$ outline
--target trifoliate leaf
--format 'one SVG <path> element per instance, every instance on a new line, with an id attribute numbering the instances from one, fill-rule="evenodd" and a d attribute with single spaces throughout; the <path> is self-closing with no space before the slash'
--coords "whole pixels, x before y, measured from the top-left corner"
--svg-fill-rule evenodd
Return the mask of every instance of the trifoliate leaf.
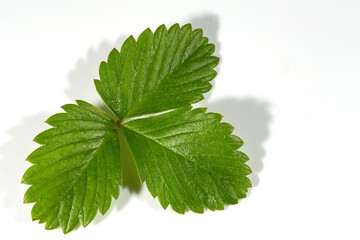
<path id="1" fill-rule="evenodd" d="M 93 220 L 98 210 L 103 214 L 108 210 L 111 203 L 111 197 L 118 198 L 121 180 L 120 149 L 118 133 L 123 133 L 136 163 L 141 180 L 145 182 L 152 196 L 157 197 L 164 209 L 170 205 L 176 212 L 183 213 L 188 209 L 198 213 L 203 212 L 205 207 L 213 210 L 224 209 L 224 204 L 234 204 L 246 196 L 247 189 L 252 186 L 247 176 L 252 171 L 246 164 L 248 157 L 237 149 L 243 144 L 242 140 L 232 134 L 233 128 L 230 124 L 221 122 L 221 115 L 214 113 L 208 113 L 202 108 L 194 109 L 189 105 L 203 99 L 202 94 L 210 90 L 211 86 L 209 82 L 217 75 L 213 69 L 218 63 L 219 59 L 213 55 L 214 45 L 210 44 L 200 29 L 192 30 L 190 23 L 181 27 L 176 23 L 168 31 L 163 24 L 154 33 L 148 29 L 143 32 L 136 41 L 132 36 L 125 41 L 120 52 L 115 49 L 110 53 L 107 61 L 100 64 L 100 80 L 95 80 L 95 86 L 102 99 L 118 119 L 114 120 L 102 111 L 83 101 L 62 106 L 66 112 L 53 115 L 46 122 L 54 127 L 41 133 L 34 140 L 42 146 L 29 155 L 28 161 L 34 164 L 26 172 L 23 177 L 23 183 L 32 185 L 25 194 L 24 203 L 35 203 L 31 213 L 33 219 L 45 224 L 46 229 L 53 229 L 60 226 L 65 233 L 70 232 L 80 223 L 85 226 Z M 143 116 L 156 112 L 157 116 Z"/>
<path id="2" fill-rule="evenodd" d="M 108 61 L 101 63 L 99 72 L 101 80 L 94 80 L 98 92 L 109 108 L 121 119 L 159 112 L 184 106 L 197 102 L 203 99 L 202 93 L 208 92 L 211 88 L 210 81 L 217 75 L 213 68 L 220 62 L 217 57 L 211 56 L 215 48 L 213 44 L 209 44 L 207 38 L 203 36 L 201 28 L 193 31 L 190 24 L 181 27 L 176 23 L 168 31 L 163 24 L 154 33 L 149 29 L 145 30 L 136 41 L 132 35 L 124 43 L 120 52 L 115 49 L 109 54 Z"/>
<path id="3" fill-rule="evenodd" d="M 66 113 L 59 113 L 50 117 L 46 122 L 54 127 L 41 133 L 33 140 L 42 145 L 28 156 L 27 160 L 34 164 L 26 171 L 21 182 L 32 185 L 27 191 L 24 197 L 24 203 L 36 202 L 32 210 L 32 218 L 46 224 L 46 229 L 54 229 L 60 225 L 65 234 L 75 228 L 80 221 L 83 226 L 88 225 L 94 218 L 98 210 L 104 215 L 111 205 L 111 196 L 118 199 L 119 193 L 119 185 L 121 181 L 120 150 L 119 139 L 115 121 L 102 111 L 83 101 L 77 101 L 78 105 L 70 104 L 62 106 Z"/>
<path id="4" fill-rule="evenodd" d="M 241 139 L 231 134 L 234 128 L 229 124 L 220 122 L 222 115 L 214 113 L 205 113 L 205 108 L 191 109 L 191 107 L 184 107 L 177 110 L 156 116 L 130 121 L 122 125 L 124 135 L 134 157 L 139 173 L 141 181 L 145 181 L 147 186 L 153 197 L 158 197 L 161 204 L 165 209 L 169 204 L 176 212 L 183 213 L 187 208 L 200 214 L 206 207 L 212 210 L 225 208 L 223 204 L 236 204 L 239 198 L 246 197 L 247 188 L 251 187 L 251 183 L 246 176 L 251 173 L 251 169 L 244 163 L 249 159 L 245 154 L 237 150 L 243 143 Z"/>

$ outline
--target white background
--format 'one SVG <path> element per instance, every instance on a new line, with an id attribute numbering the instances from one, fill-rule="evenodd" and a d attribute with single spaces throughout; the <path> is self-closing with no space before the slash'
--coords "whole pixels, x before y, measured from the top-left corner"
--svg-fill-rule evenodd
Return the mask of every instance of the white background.
<path id="1" fill-rule="evenodd" d="M 137 1 L 98 1 L 0 0 L 0 239 L 7 239 L 257 239 L 360 239 L 360 160 L 359 156 L 360 110 L 360 1 L 318 1 L 314 0 L 290 1 L 245 1 L 240 0 L 226 1 L 165 0 Z M 20 184 L 21 177 L 30 164 L 24 161 L 27 155 L 37 147 L 32 138 L 48 126 L 43 122 L 51 115 L 60 111 L 60 106 L 80 98 L 98 106 L 101 102 L 91 80 L 98 77 L 98 66 L 113 47 L 119 48 L 126 37 L 132 34 L 137 37 L 147 26 L 154 30 L 164 22 L 168 27 L 177 22 L 184 24 L 190 22 L 197 28 L 203 28 L 205 34 L 217 47 L 216 53 L 221 59 L 213 89 L 201 104 L 224 115 L 224 120 L 235 126 L 235 131 L 246 143 L 241 149 L 250 156 L 249 164 L 254 172 L 250 177 L 254 185 L 247 198 L 223 211 L 207 211 L 203 214 L 187 213 L 183 216 L 161 208 L 158 200 L 151 197 L 146 188 L 133 179 L 134 168 L 130 163 L 119 200 L 114 201 L 106 216 L 98 214 L 93 223 L 66 235 L 60 229 L 45 232 L 44 225 L 30 220 L 31 205 L 22 205 L 22 196 L 28 187 Z"/>

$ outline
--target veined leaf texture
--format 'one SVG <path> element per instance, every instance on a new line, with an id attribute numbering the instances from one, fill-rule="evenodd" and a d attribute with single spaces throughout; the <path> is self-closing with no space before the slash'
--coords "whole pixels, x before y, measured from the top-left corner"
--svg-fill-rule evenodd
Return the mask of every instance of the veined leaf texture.
<path id="1" fill-rule="evenodd" d="M 171 206 L 177 213 L 184 213 L 187 209 L 201 214 L 205 208 L 213 210 L 224 209 L 224 204 L 236 204 L 238 199 L 245 198 L 247 189 L 251 187 L 251 183 L 247 176 L 252 171 L 246 163 L 248 157 L 238 149 L 244 144 L 239 137 L 232 135 L 233 128 L 230 124 L 221 122 L 222 116 L 216 113 L 207 113 L 205 108 L 193 109 L 191 105 L 203 99 L 203 94 L 211 89 L 210 81 L 217 75 L 214 69 L 220 59 L 213 55 L 215 48 L 203 34 L 201 29 L 193 30 L 190 24 L 182 26 L 176 24 L 167 29 L 163 24 L 153 32 L 148 28 L 136 39 L 132 36 L 125 41 L 120 51 L 115 49 L 110 52 L 107 62 L 101 62 L 99 71 L 100 79 L 95 81 L 96 89 L 105 103 L 115 115 L 115 119 L 87 102 L 79 100 L 74 104 L 63 105 L 64 112 L 53 115 L 46 122 L 53 127 L 37 135 L 33 140 L 42 145 L 28 156 L 27 160 L 33 164 L 25 173 L 22 182 L 31 185 L 24 196 L 24 203 L 35 203 L 31 214 L 33 219 L 45 224 L 46 230 L 61 227 L 65 234 L 71 231 L 80 223 L 85 227 L 92 221 L 98 212 L 105 214 L 110 206 L 112 198 L 119 198 L 122 178 L 121 168 L 119 134 L 123 133 L 127 144 L 134 158 L 142 182 L 145 182 L 152 196 L 157 197 L 164 208 Z"/>

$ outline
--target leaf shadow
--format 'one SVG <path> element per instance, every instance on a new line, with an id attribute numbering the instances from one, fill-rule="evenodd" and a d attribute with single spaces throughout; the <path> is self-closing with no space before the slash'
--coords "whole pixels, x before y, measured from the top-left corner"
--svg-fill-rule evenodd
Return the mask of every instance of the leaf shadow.
<path id="1" fill-rule="evenodd" d="M 271 117 L 269 108 L 270 104 L 266 101 L 262 101 L 250 97 L 241 99 L 231 98 L 227 98 L 212 102 L 205 103 L 205 106 L 208 107 L 208 111 L 220 113 L 224 116 L 222 121 L 230 123 L 234 126 L 233 134 L 238 136 L 245 142 L 239 150 L 248 155 L 250 159 L 247 163 L 251 168 L 253 172 L 249 176 L 250 179 L 254 187 L 258 186 L 260 182 L 259 174 L 263 170 L 264 166 L 263 160 L 266 154 L 263 144 L 269 135 L 269 124 L 271 121 Z"/>
<path id="2" fill-rule="evenodd" d="M 121 35 L 114 41 L 104 40 L 97 45 L 99 46 L 95 47 L 91 46 L 88 50 L 84 57 L 80 58 L 76 63 L 74 67 L 68 74 L 68 78 L 69 86 L 65 90 L 65 94 L 72 100 L 81 99 L 87 101 L 93 101 L 94 99 L 102 103 L 94 85 L 93 79 L 99 79 L 99 72 L 98 74 L 100 63 L 103 61 L 107 61 L 107 58 L 112 49 L 115 48 L 120 49 L 127 36 Z"/>
<path id="3" fill-rule="evenodd" d="M 219 21 L 219 16 L 213 13 L 207 13 L 205 14 L 192 16 L 189 21 L 192 25 L 194 29 L 199 28 L 203 29 L 203 34 L 210 40 L 208 41 L 212 43 L 216 46 L 215 50 L 214 55 L 219 57 L 221 58 L 220 52 L 221 48 L 221 45 L 218 39 Z"/>
<path id="4" fill-rule="evenodd" d="M 213 86 L 212 90 L 204 95 L 205 100 L 194 105 L 199 106 L 208 107 L 208 111 L 218 112 L 224 115 L 223 121 L 231 123 L 235 128 L 233 134 L 241 137 L 245 144 L 239 149 L 245 152 L 250 158 L 248 164 L 254 172 L 248 176 L 255 187 L 258 186 L 260 181 L 259 174 L 262 170 L 264 165 L 262 161 L 266 153 L 263 144 L 269 134 L 268 126 L 271 120 L 268 102 L 258 100 L 250 97 L 244 98 L 226 98 L 214 101 L 211 101 L 212 92 L 216 87 L 217 77 L 211 83 Z M 202 28 L 205 36 L 209 37 L 209 42 L 214 43 L 216 47 L 214 55 L 220 57 L 220 62 L 215 70 L 219 73 L 221 69 L 222 60 L 221 51 L 221 44 L 218 39 L 219 23 L 219 16 L 213 12 L 200 15 L 196 15 L 190 18 L 190 21 L 194 28 Z M 253 191 L 251 188 L 249 192 Z"/>
<path id="5" fill-rule="evenodd" d="M 5 208 L 14 208 L 15 212 L 14 216 L 17 223 L 24 223 L 32 221 L 29 210 L 30 205 L 23 205 L 23 196 L 28 186 L 20 184 L 22 176 L 30 165 L 29 163 L 24 161 L 29 154 L 39 145 L 33 142 L 32 139 L 40 132 L 48 128 L 48 126 L 44 122 L 50 115 L 50 113 L 43 112 L 33 115 L 24 117 L 18 124 L 8 129 L 7 133 L 10 137 L 10 140 L 4 144 L 0 146 L 0 152 L 2 156 L 0 163 L 0 191 L 5 192 L 4 204 Z"/>
<path id="6" fill-rule="evenodd" d="M 192 24 L 193 28 L 194 29 L 201 28 L 203 31 L 203 35 L 207 37 L 209 40 L 209 42 L 214 44 L 215 46 L 215 50 L 214 55 L 220 58 L 220 60 L 219 64 L 215 67 L 215 71 L 219 74 L 221 69 L 222 60 L 221 51 L 221 45 L 218 39 L 219 23 L 219 16 L 213 13 L 205 13 L 207 14 L 195 15 L 191 17 L 190 17 L 188 22 Z M 211 97 L 213 89 L 214 89 L 216 85 L 216 81 L 211 81 L 212 89 L 208 92 L 204 94 L 204 99 L 208 99 Z"/>

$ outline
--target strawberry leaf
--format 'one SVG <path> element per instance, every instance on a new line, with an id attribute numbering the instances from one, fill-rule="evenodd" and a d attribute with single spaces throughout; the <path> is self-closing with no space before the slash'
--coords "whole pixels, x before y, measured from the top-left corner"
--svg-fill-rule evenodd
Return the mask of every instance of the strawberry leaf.
<path id="1" fill-rule="evenodd" d="M 108 61 L 101 63 L 99 72 L 101 80 L 94 80 L 98 92 L 109 108 L 121 119 L 169 110 L 195 103 L 203 99 L 202 93 L 208 92 L 211 88 L 210 81 L 217 75 L 213 68 L 218 64 L 219 59 L 211 54 L 216 50 L 214 45 L 208 43 L 208 39 L 202 35 L 202 29 L 192 30 L 190 23 L 181 27 L 177 23 L 168 30 L 162 24 L 154 33 L 149 29 L 145 30 L 136 41 L 132 35 L 124 43 L 120 52 L 115 49 L 109 54 Z"/>
<path id="2" fill-rule="evenodd" d="M 116 129 L 114 120 L 97 108 L 83 101 L 77 101 L 77 105 L 69 104 L 62 106 L 66 113 L 59 113 L 50 117 L 46 122 L 54 127 L 41 133 L 33 140 L 42 145 L 28 156 L 27 160 L 34 164 L 25 173 L 22 180 L 23 183 L 32 185 L 25 194 L 24 203 L 36 202 L 32 210 L 32 218 L 46 224 L 46 229 L 54 229 L 60 225 L 65 234 L 75 228 L 80 221 L 83 226 L 87 226 L 94 218 L 98 210 L 104 215 L 111 205 L 111 197 L 118 198 L 119 194 L 119 185 L 121 181 L 120 151 L 118 134 Z"/>
<path id="3" fill-rule="evenodd" d="M 93 220 L 98 211 L 104 215 L 110 207 L 112 197 L 118 198 L 121 181 L 121 172 L 119 134 L 123 134 L 134 158 L 141 180 L 145 182 L 153 197 L 158 197 L 161 205 L 166 208 L 170 205 L 177 213 L 184 213 L 187 209 L 201 214 L 205 208 L 213 210 L 224 209 L 224 204 L 236 204 L 240 198 L 245 198 L 251 183 L 247 176 L 252 171 L 246 163 L 249 157 L 237 150 L 243 143 L 240 138 L 232 135 L 233 128 L 230 124 L 221 122 L 221 115 L 216 113 L 207 113 L 204 108 L 192 109 L 191 104 L 204 99 L 202 94 L 210 90 L 211 86 L 209 82 L 217 75 L 213 69 L 220 60 L 213 55 L 214 47 L 202 33 L 201 29 L 192 30 L 190 23 L 181 27 L 176 23 L 167 30 L 163 24 L 154 33 L 149 29 L 145 30 L 136 41 L 132 36 L 125 41 L 120 52 L 115 49 L 110 53 L 107 61 L 100 64 L 100 80 L 95 80 L 96 89 L 105 103 L 118 119 L 114 120 L 102 111 L 84 101 L 77 101 L 77 105 L 69 104 L 63 106 L 65 113 L 54 114 L 46 122 L 54 127 L 39 134 L 34 140 L 42 146 L 29 155 L 27 160 L 34 165 L 27 170 L 22 179 L 23 183 L 31 185 L 24 196 L 24 203 L 35 203 L 31 214 L 33 219 L 45 224 L 45 229 L 53 229 L 60 226 L 65 234 L 71 231 L 80 223 L 85 227 Z M 144 116 L 153 113 L 157 116 Z"/>

